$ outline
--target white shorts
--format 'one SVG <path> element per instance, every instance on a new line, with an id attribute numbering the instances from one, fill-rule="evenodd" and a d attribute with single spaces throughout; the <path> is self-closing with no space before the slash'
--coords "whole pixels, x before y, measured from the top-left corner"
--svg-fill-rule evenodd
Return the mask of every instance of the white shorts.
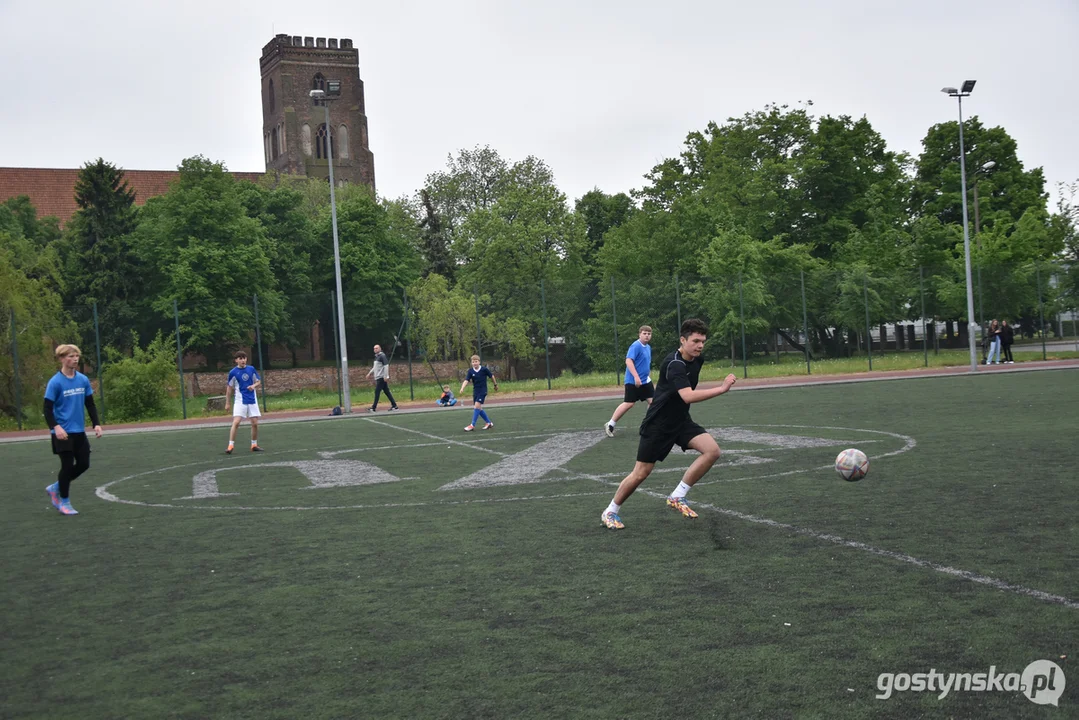
<path id="1" fill-rule="evenodd" d="M 234 402 L 233 417 L 246 418 L 257 418 L 261 416 L 258 404 L 257 403 L 248 405 L 241 402 Z"/>

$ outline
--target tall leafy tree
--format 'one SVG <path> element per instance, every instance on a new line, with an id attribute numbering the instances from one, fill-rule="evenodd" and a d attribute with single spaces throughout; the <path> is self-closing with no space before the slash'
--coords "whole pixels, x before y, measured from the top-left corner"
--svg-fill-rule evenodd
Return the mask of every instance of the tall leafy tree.
<path id="1" fill-rule="evenodd" d="M 134 191 L 129 188 L 122 169 L 100 158 L 84 165 L 79 171 L 74 190 L 78 209 L 67 227 L 64 246 L 65 264 L 65 299 L 69 304 L 83 307 L 79 314 L 82 336 L 93 337 L 93 318 L 88 308 L 97 303 L 102 344 L 129 349 L 132 330 L 140 327 L 140 318 L 148 310 L 142 296 L 142 269 L 132 246 L 130 235 L 138 225 Z"/>
<path id="2" fill-rule="evenodd" d="M 341 268 L 346 321 L 351 328 L 347 336 L 350 346 L 360 347 L 367 344 L 373 332 L 385 344 L 385 335 L 398 330 L 403 313 L 404 291 L 421 275 L 422 259 L 414 244 L 414 228 L 405 229 L 391 222 L 391 212 L 368 192 L 351 192 L 338 196 L 337 211 Z M 313 255 L 315 285 L 321 287 L 334 287 L 332 220 L 328 208 L 322 212 L 317 224 L 318 251 Z"/>
<path id="3" fill-rule="evenodd" d="M 212 366 L 227 359 L 232 348 L 249 345 L 255 333 L 253 295 L 259 296 L 260 319 L 268 327 L 280 327 L 284 301 L 270 262 L 275 250 L 261 221 L 250 216 L 245 200 L 249 191 L 229 174 L 223 165 L 199 156 L 184 160 L 179 169 L 179 179 L 165 195 L 147 201 L 134 238 L 150 302 L 163 327 L 169 328 L 174 299 L 178 305 L 183 338 L 189 349 L 202 354 Z"/>
<path id="4" fill-rule="evenodd" d="M 980 219 L 984 229 L 989 229 L 997 219 L 1016 223 L 1031 208 L 1045 209 L 1048 197 L 1042 168 L 1026 169 L 1018 156 L 1018 143 L 1001 127 L 986 128 L 975 115 L 964 123 L 969 221 L 974 222 L 973 195 L 972 188 L 977 182 L 979 191 Z M 934 215 L 944 224 L 962 224 L 962 194 L 958 122 L 952 121 L 931 126 L 922 142 L 923 150 L 917 159 L 915 179 L 912 191 L 912 211 L 916 217 Z M 991 161 L 994 165 L 986 170 L 980 170 Z"/>
<path id="5" fill-rule="evenodd" d="M 39 233 L 47 231 L 37 219 L 32 207 L 26 199 L 13 199 L 0 204 L 0 336 L 4 349 L 0 354 L 0 414 L 14 418 L 28 406 L 37 405 L 43 385 L 54 371 L 53 350 L 56 345 L 65 342 L 80 342 L 77 329 L 64 310 L 60 293 L 61 277 L 59 259 L 52 245 L 38 246 Z M 18 349 L 19 372 L 16 378 L 14 354 L 9 352 L 13 329 Z M 21 408 L 17 402 L 17 383 L 21 390 Z"/>

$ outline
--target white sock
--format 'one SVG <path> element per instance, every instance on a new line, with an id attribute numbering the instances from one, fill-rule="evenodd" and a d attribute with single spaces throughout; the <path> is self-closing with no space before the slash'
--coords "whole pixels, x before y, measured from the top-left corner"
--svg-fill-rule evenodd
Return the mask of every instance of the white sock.
<path id="1" fill-rule="evenodd" d="M 607 513 L 619 514 L 621 505 L 617 504 L 612 500 L 605 511 Z"/>
<path id="2" fill-rule="evenodd" d="M 253 446 L 257 445 L 257 440 L 252 439 L 251 441 L 251 445 Z"/>
<path id="3" fill-rule="evenodd" d="M 677 498 L 685 498 L 689 491 L 691 486 L 681 481 L 676 488 L 671 494 L 670 497 Z"/>
<path id="4" fill-rule="evenodd" d="M 612 426 L 612 427 L 616 426 L 616 422 L 612 417 L 612 419 L 608 421 L 608 425 Z"/>
<path id="5" fill-rule="evenodd" d="M 229 446 L 231 447 L 235 445 L 234 441 L 230 440 L 229 442 Z"/>

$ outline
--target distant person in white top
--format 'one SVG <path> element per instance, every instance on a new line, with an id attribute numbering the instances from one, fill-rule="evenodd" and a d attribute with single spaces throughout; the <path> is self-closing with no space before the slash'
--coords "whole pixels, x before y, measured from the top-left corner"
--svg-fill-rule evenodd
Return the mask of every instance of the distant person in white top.
<path id="1" fill-rule="evenodd" d="M 230 394 L 234 394 L 233 417 L 226 454 L 232 454 L 238 427 L 244 418 L 250 419 L 251 427 L 251 452 L 262 452 L 258 444 L 258 420 L 261 415 L 255 390 L 261 386 L 261 379 L 256 369 L 247 365 L 247 356 L 245 352 L 240 351 L 235 354 L 236 367 L 229 372 L 225 397 L 225 409 L 228 413 Z"/>
<path id="2" fill-rule="evenodd" d="M 628 349 L 625 361 L 626 369 L 624 384 L 624 400 L 616 409 L 604 429 L 607 437 L 614 437 L 616 422 L 639 401 L 646 401 L 650 406 L 654 395 L 654 388 L 650 377 L 652 328 L 646 324 L 639 328 L 639 337 Z"/>
<path id="3" fill-rule="evenodd" d="M 366 378 L 374 375 L 375 383 L 375 395 L 373 404 L 368 412 L 376 412 L 381 392 L 384 392 L 391 405 L 390 411 L 397 411 L 398 407 L 387 384 L 390 377 L 387 357 L 383 352 L 380 345 L 376 344 L 373 348 L 375 355 L 374 363 L 372 369 L 368 372 Z"/>

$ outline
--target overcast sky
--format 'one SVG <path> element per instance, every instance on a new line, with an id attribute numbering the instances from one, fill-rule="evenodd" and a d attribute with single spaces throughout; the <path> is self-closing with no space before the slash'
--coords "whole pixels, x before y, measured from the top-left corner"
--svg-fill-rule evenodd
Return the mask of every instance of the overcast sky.
<path id="1" fill-rule="evenodd" d="M 0 0 L 0 166 L 75 167 L 100 156 L 126 169 L 170 169 L 195 153 L 225 162 L 230 170 L 264 171 L 259 62 L 262 47 L 277 33 L 353 39 L 359 52 L 379 194 L 388 198 L 412 193 L 458 149 L 487 144 L 512 161 L 533 154 L 547 162 L 571 201 L 596 186 L 609 194 L 639 187 L 653 165 L 680 152 L 686 133 L 773 103 L 792 105 L 812 99 L 815 114 L 866 116 L 892 149 L 917 154 L 930 125 L 957 118 L 956 102 L 938 91 L 972 77 L 979 83 L 963 109 L 989 126 L 1003 126 L 1016 140 L 1025 167 L 1044 167 L 1050 191 L 1057 182 L 1079 180 L 1079 102 L 1075 86 L 1079 64 L 1079 0 L 813 0 L 546 0 L 542 2 L 435 0 L 416 2 L 304 2 L 229 0 L 156 3 L 143 0 Z"/>

